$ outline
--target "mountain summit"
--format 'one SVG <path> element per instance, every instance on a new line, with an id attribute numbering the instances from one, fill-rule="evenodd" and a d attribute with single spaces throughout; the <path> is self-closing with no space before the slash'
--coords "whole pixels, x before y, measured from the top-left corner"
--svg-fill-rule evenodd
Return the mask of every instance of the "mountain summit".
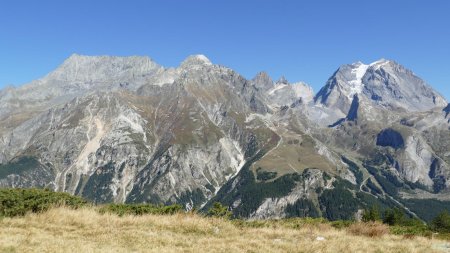
<path id="1" fill-rule="evenodd" d="M 104 56 L 88 56 L 73 54 L 60 66 L 54 71 L 49 74 L 46 79 L 74 82 L 105 82 L 115 80 L 125 80 L 135 78 L 135 77 L 148 75 L 162 68 L 148 57 L 136 56 L 126 57 Z"/>
<path id="2" fill-rule="evenodd" d="M 193 55 L 188 57 L 182 62 L 180 66 L 184 67 L 202 65 L 212 65 L 211 61 L 204 55 L 200 54 L 196 55 Z"/>
<path id="3" fill-rule="evenodd" d="M 429 110 L 435 107 L 442 107 L 446 105 L 446 100 L 439 93 L 434 90 L 424 81 L 415 75 L 412 71 L 408 70 L 394 61 L 382 59 L 368 65 L 364 64 L 360 62 L 348 65 L 341 66 L 329 79 L 326 85 L 319 92 L 315 97 L 315 101 L 329 107 L 339 108 L 343 112 L 347 111 L 355 94 L 364 99 L 374 104 L 388 108 L 401 108 L 408 111 L 424 111 Z"/>
<path id="4" fill-rule="evenodd" d="M 214 64 L 204 55 L 189 56 L 177 68 L 164 68 L 147 57 L 82 56 L 74 54 L 47 76 L 20 87 L 0 91 L 0 187 L 44 187 L 79 195 L 98 203 L 111 202 L 181 204 L 187 209 L 197 208 L 206 209 L 214 202 L 218 201 L 228 206 L 235 216 L 258 219 L 300 216 L 323 216 L 331 220 L 352 218 L 362 209 L 375 205 L 400 208 L 411 215 L 424 219 L 428 217 L 418 206 L 450 207 L 448 203 L 430 199 L 448 200 L 450 189 L 450 127 L 448 104 L 442 96 L 411 71 L 390 60 L 380 60 L 368 65 L 360 62 L 341 66 L 315 96 L 311 87 L 303 82 L 291 83 L 283 77 L 276 81 L 263 71 L 249 81 L 232 69 Z"/>

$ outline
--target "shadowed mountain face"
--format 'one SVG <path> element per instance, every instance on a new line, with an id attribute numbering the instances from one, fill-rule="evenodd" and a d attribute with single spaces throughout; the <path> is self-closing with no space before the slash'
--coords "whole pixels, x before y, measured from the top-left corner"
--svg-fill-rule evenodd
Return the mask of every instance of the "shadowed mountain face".
<path id="1" fill-rule="evenodd" d="M 443 109 L 443 110 L 445 113 L 446 118 L 450 113 L 450 104 L 448 104 L 446 108 Z"/>
<path id="2" fill-rule="evenodd" d="M 421 218 L 420 207 L 432 203 L 446 209 L 450 182 L 450 129 L 448 102 L 419 77 L 395 62 L 383 60 L 367 65 L 360 63 L 341 66 L 314 98 L 312 88 L 303 83 L 289 83 L 284 77 L 275 82 L 263 71 L 250 81 L 228 68 L 213 64 L 203 55 L 190 56 L 176 68 L 164 68 L 146 57 L 97 57 L 73 55 L 58 68 L 43 78 L 18 88 L 10 88 L 0 91 L 0 187 L 46 187 L 83 196 L 96 202 L 120 202 L 181 203 L 187 208 L 206 208 L 216 200 L 229 206 L 237 216 L 259 219 L 296 216 L 322 216 L 332 219 L 352 218 L 360 209 L 376 204 L 382 208 L 397 207 Z"/>
<path id="3" fill-rule="evenodd" d="M 391 147 L 395 149 L 399 149 L 404 147 L 404 141 L 402 135 L 398 132 L 392 129 L 383 129 L 377 136 L 377 143 L 375 143 L 379 146 L 387 147 Z"/>

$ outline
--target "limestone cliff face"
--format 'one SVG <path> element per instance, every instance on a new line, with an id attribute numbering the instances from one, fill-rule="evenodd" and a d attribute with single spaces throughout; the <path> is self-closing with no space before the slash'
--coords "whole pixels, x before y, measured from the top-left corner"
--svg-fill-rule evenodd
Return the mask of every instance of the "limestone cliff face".
<path id="1" fill-rule="evenodd" d="M 167 71 L 173 79 L 161 84 L 171 78 L 160 74 L 164 70 L 147 58 L 88 57 L 75 55 L 71 57 L 60 67 L 38 83 L 33 83 L 24 88 L 9 92 L 13 95 L 3 96 L 2 103 L 6 107 L 14 101 L 11 97 L 20 92 L 30 97 L 50 89 L 52 102 L 41 100 L 35 101 L 41 108 L 30 115 L 25 111 L 20 113 L 29 119 L 12 122 L 10 126 L 4 128 L 1 146 L 1 162 L 14 167 L 14 157 L 28 157 L 37 162 L 22 171 L 14 171 L 0 180 L 1 186 L 47 187 L 84 196 L 97 202 L 126 202 L 183 203 L 187 207 L 200 206 L 213 196 L 227 180 L 237 173 L 245 160 L 249 144 L 255 149 L 264 144 L 266 135 L 272 135 L 271 130 L 261 124 L 245 122 L 245 115 L 252 113 L 265 113 L 269 110 L 260 100 L 257 90 L 252 86 L 247 86 L 247 81 L 231 70 L 210 64 L 204 57 L 194 56 L 187 59 L 178 69 Z M 76 88 L 73 92 L 53 90 L 53 86 L 60 82 Z M 248 126 L 261 127 L 260 131 L 256 133 L 248 130 Z M 155 83 L 150 81 L 160 76 L 162 80 Z M 67 95 L 73 93 L 70 99 Z"/>

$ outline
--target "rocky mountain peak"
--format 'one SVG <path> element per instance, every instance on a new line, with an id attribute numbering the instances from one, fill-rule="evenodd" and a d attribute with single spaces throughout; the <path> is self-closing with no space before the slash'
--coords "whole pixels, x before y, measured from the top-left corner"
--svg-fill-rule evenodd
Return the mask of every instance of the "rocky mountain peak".
<path id="1" fill-rule="evenodd" d="M 297 97 L 298 97 L 302 98 L 303 102 L 307 103 L 313 100 L 314 95 L 314 91 L 312 87 L 306 83 L 304 82 L 297 82 L 292 84 L 291 83 L 292 88 L 294 91 Z"/>
<path id="2" fill-rule="evenodd" d="M 351 103 L 355 94 L 360 94 L 364 87 L 362 80 L 366 73 L 369 66 L 361 62 L 357 62 L 352 64 L 347 64 L 340 66 L 328 80 L 326 84 L 316 95 L 314 99 L 315 102 L 340 111 L 344 114 L 348 112 Z"/>
<path id="3" fill-rule="evenodd" d="M 399 64 L 394 61 L 386 60 L 381 60 L 371 64 L 362 80 L 364 84 L 363 93 L 369 98 L 377 104 L 403 108 L 409 111 L 425 111 L 437 107 L 446 107 L 447 101 L 436 91 L 428 84 L 410 70 Z"/>
<path id="4" fill-rule="evenodd" d="M 98 203 L 179 203 L 187 209 L 200 208 L 207 210 L 212 203 L 218 201 L 229 207 L 238 218 L 281 218 L 299 214 L 328 214 L 333 206 L 348 203 L 334 201 L 330 196 L 341 194 L 355 197 L 351 209 L 333 211 L 332 219 L 350 219 L 370 201 L 397 206 L 391 199 L 401 203 L 402 194 L 406 193 L 413 198 L 427 196 L 448 198 L 450 190 L 449 121 L 450 107 L 443 98 L 412 72 L 392 61 L 382 59 L 371 64 L 358 62 L 341 66 L 318 94 L 316 103 L 309 103 L 313 96 L 313 88 L 302 82 L 291 84 L 283 77 L 276 83 L 263 71 L 250 81 L 230 69 L 214 65 L 203 55 L 190 56 L 177 68 L 164 69 L 146 57 L 124 57 L 72 55 L 56 70 L 44 78 L 21 87 L 0 90 L 0 187 L 46 187 L 79 195 Z M 306 203 L 311 213 L 296 208 Z M 330 187 L 335 182 L 344 187 Z M 368 199 L 360 194 L 377 197 Z M 263 191 L 269 187 L 275 191 Z"/>
<path id="5" fill-rule="evenodd" d="M 391 60 L 387 60 L 383 58 L 379 59 L 379 60 L 374 62 L 369 65 L 370 67 L 370 68 L 374 69 L 378 69 L 388 64 L 392 64 L 393 62 Z"/>
<path id="6" fill-rule="evenodd" d="M 198 55 L 193 55 L 189 56 L 182 62 L 180 66 L 183 68 L 196 67 L 201 66 L 205 66 L 212 65 L 211 61 L 204 55 L 200 54 L 196 54 Z"/>
<path id="7" fill-rule="evenodd" d="M 336 108 L 344 112 L 348 110 L 352 101 L 354 95 L 357 93 L 360 99 L 365 99 L 373 103 L 391 108 L 401 108 L 410 111 L 425 111 L 437 107 L 443 107 L 447 105 L 446 100 L 423 80 L 401 65 L 393 61 L 384 59 L 381 59 L 377 61 L 367 65 L 361 62 L 354 63 L 341 66 L 329 79 L 326 84 L 319 92 L 315 98 L 316 103 L 324 104 L 328 107 Z"/>
<path id="8" fill-rule="evenodd" d="M 274 85 L 274 83 L 272 79 L 268 74 L 267 72 L 261 71 L 263 72 L 259 72 L 252 80 L 253 83 L 255 87 L 259 88 L 257 89 L 267 90 L 273 87 Z"/>
<path id="9" fill-rule="evenodd" d="M 288 84 L 289 83 L 287 79 L 283 76 L 282 75 L 276 83 L 279 84 Z"/>
<path id="10" fill-rule="evenodd" d="M 279 106 L 292 105 L 296 105 L 300 103 L 306 104 L 313 100 L 314 94 L 312 87 L 303 82 L 299 82 L 291 84 L 289 84 L 287 80 L 283 77 L 278 81 L 269 89 L 266 90 L 266 94 L 270 99 L 273 105 Z"/>
<path id="11" fill-rule="evenodd" d="M 138 76 L 143 76 L 151 74 L 158 70 L 162 69 L 162 67 L 146 56 L 131 56 L 127 57 L 107 56 L 90 56 L 74 54 L 67 59 L 54 71 L 49 74 L 46 78 L 47 79 L 76 82 L 89 82 L 104 81 L 122 79 L 131 79 Z"/>

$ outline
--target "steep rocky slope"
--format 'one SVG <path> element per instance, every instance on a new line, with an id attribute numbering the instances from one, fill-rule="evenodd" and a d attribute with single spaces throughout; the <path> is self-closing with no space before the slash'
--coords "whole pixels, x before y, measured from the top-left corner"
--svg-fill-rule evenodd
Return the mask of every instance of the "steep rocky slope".
<path id="1" fill-rule="evenodd" d="M 128 202 L 181 203 L 187 208 L 207 208 L 214 200 L 227 204 L 236 215 L 255 219 L 294 216 L 324 216 L 331 219 L 352 218 L 363 208 L 378 204 L 381 208 L 400 207 L 411 215 L 423 216 L 418 210 L 425 204 L 435 209 L 449 208 L 448 195 L 450 184 L 450 125 L 448 105 L 444 98 L 413 73 L 393 61 L 381 60 L 371 64 L 356 63 L 340 67 L 315 97 L 309 85 L 302 83 L 290 84 L 284 77 L 275 82 L 263 71 L 250 81 L 228 68 L 213 64 L 203 55 L 190 56 L 176 68 L 164 68 L 146 57 L 97 57 L 73 55 L 54 71 L 41 79 L 20 87 L 3 89 L 0 94 L 0 185 L 4 187 L 45 187 L 81 195 L 96 202 Z"/>

